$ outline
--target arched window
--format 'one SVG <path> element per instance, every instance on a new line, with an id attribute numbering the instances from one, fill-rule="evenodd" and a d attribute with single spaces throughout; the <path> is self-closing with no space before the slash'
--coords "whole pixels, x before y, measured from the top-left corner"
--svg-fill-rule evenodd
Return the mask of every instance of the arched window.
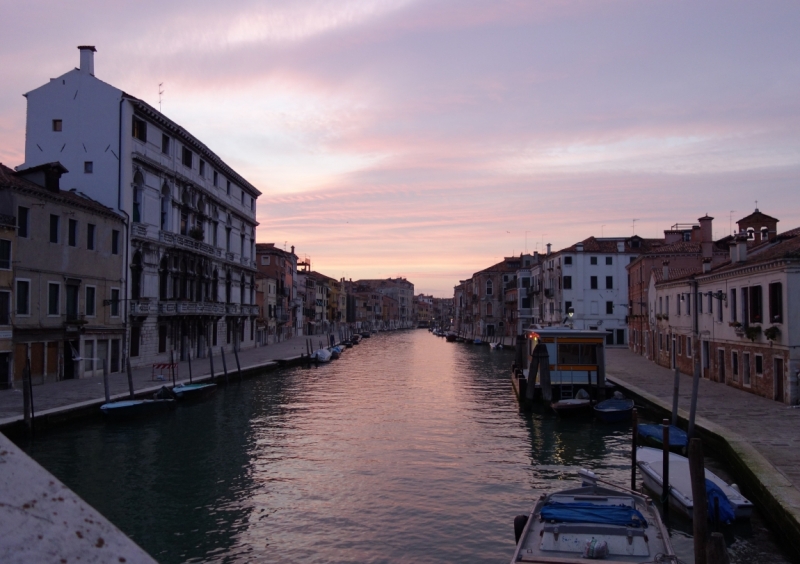
<path id="1" fill-rule="evenodd" d="M 227 270 L 226 277 L 226 303 L 232 303 L 231 297 L 232 289 L 232 283 L 231 272 Z"/>
<path id="2" fill-rule="evenodd" d="M 486 295 L 492 295 L 493 293 L 493 284 L 491 279 L 488 279 L 486 283 Z"/>
<path id="3" fill-rule="evenodd" d="M 765 241 L 767 240 L 769 235 L 769 231 L 768 227 L 762 227 L 760 231 L 761 235 L 761 241 Z"/>
<path id="4" fill-rule="evenodd" d="M 138 300 L 141 296 L 142 258 L 141 253 L 137 251 L 134 255 L 131 264 L 131 299 Z"/>
<path id="5" fill-rule="evenodd" d="M 750 227 L 748 228 L 747 229 L 747 239 L 749 240 L 753 240 L 755 239 L 754 228 Z"/>
<path id="6" fill-rule="evenodd" d="M 168 270 L 169 261 L 166 255 L 160 260 L 159 271 L 159 300 L 168 300 L 168 288 L 169 274 Z"/>
<path id="7" fill-rule="evenodd" d="M 137 171 L 134 177 L 133 198 L 133 209 L 132 218 L 133 222 L 140 223 L 142 216 L 142 194 L 144 182 L 144 179 L 141 171 Z"/>

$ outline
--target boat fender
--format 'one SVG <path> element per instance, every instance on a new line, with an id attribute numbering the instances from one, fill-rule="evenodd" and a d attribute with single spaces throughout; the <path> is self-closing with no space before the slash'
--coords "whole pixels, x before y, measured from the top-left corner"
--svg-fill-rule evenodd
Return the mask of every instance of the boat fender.
<path id="1" fill-rule="evenodd" d="M 516 516 L 514 520 L 514 526 L 515 540 L 517 544 L 518 544 L 529 517 L 521 514 Z"/>
<path id="2" fill-rule="evenodd" d="M 607 542 L 605 541 L 592 538 L 592 539 L 586 542 L 583 553 L 583 558 L 592 559 L 603 559 L 607 557 L 609 553 Z"/>

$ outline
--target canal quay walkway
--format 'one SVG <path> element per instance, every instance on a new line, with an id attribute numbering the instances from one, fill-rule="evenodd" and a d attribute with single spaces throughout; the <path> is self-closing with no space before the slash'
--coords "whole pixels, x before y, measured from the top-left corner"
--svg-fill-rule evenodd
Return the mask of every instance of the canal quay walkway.
<path id="1" fill-rule="evenodd" d="M 94 410 L 105 401 L 103 376 L 88 378 L 47 382 L 41 385 L 34 376 L 33 395 L 35 418 L 55 421 L 69 419 L 71 413 L 76 417 L 87 410 Z M 306 337 L 297 337 L 280 342 L 240 351 L 239 360 L 243 372 L 250 373 L 299 362 L 301 354 L 307 355 L 306 340 L 310 340 L 315 351 L 326 338 L 323 334 Z M 23 417 L 23 395 L 20 389 L 0 390 L 0 431 L 5 432 L 19 426 Z M 152 380 L 152 364 L 132 369 L 134 391 L 137 396 L 148 396 L 164 385 L 172 386 L 171 377 L 166 370 L 162 370 L 165 381 Z M 109 374 L 110 392 L 113 399 L 127 399 L 129 392 L 126 372 Z M 211 375 L 209 358 L 192 359 L 192 381 L 209 380 Z M 225 352 L 225 360 L 229 379 L 238 379 L 236 361 L 233 353 Z M 214 375 L 224 383 L 223 363 L 218 347 L 214 349 Z M 178 362 L 177 382 L 189 383 L 189 362 Z"/>
<path id="2" fill-rule="evenodd" d="M 780 530 L 796 554 L 800 554 L 800 410 L 726 385 L 700 378 L 695 425 L 697 434 L 731 467 L 745 494 L 755 501 L 775 530 Z M 642 402 L 660 417 L 667 417 L 672 408 L 674 372 L 626 349 L 611 349 L 606 350 L 606 367 L 608 379 L 627 390 L 638 402 Z M 679 425 L 685 429 L 688 421 L 692 389 L 692 376 L 681 374 L 679 389 Z"/>

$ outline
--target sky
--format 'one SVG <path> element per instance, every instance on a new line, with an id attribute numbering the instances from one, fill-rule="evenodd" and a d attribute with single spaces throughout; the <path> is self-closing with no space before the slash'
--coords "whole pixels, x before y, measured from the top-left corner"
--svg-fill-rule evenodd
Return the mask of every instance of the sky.
<path id="1" fill-rule="evenodd" d="M 264 0 L 220 2 L 207 0 L 112 2 L 93 0 L 59 2 L 0 0 L 0 59 L 5 77 L 0 83 L 0 162 L 12 167 L 24 162 L 25 98 L 21 95 L 79 65 L 78 45 L 96 45 L 95 76 L 157 107 L 163 82 L 162 111 L 200 139 L 263 193 L 257 202 L 258 242 L 273 242 L 311 260 L 312 268 L 335 278 L 407 277 L 419 293 L 450 298 L 458 281 L 509 256 L 542 250 L 550 242 L 554 251 L 591 236 L 663 236 L 663 229 L 711 214 L 718 239 L 755 208 L 780 219 L 779 231 L 800 226 L 800 3 L 795 1 L 455 0 Z"/>

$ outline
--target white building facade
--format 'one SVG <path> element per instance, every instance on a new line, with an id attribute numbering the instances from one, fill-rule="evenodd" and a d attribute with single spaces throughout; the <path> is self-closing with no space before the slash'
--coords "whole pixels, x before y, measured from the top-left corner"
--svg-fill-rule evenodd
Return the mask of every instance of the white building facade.
<path id="1" fill-rule="evenodd" d="M 59 160 L 69 171 L 60 180 L 65 189 L 75 188 L 126 217 L 122 307 L 127 325 L 127 353 L 134 365 L 207 356 L 210 347 L 241 348 L 255 345 L 255 324 L 258 313 L 255 297 L 255 202 L 261 193 L 189 132 L 146 103 L 94 77 L 94 47 L 79 47 L 81 66 L 26 94 L 28 105 L 26 129 L 25 168 Z"/>

